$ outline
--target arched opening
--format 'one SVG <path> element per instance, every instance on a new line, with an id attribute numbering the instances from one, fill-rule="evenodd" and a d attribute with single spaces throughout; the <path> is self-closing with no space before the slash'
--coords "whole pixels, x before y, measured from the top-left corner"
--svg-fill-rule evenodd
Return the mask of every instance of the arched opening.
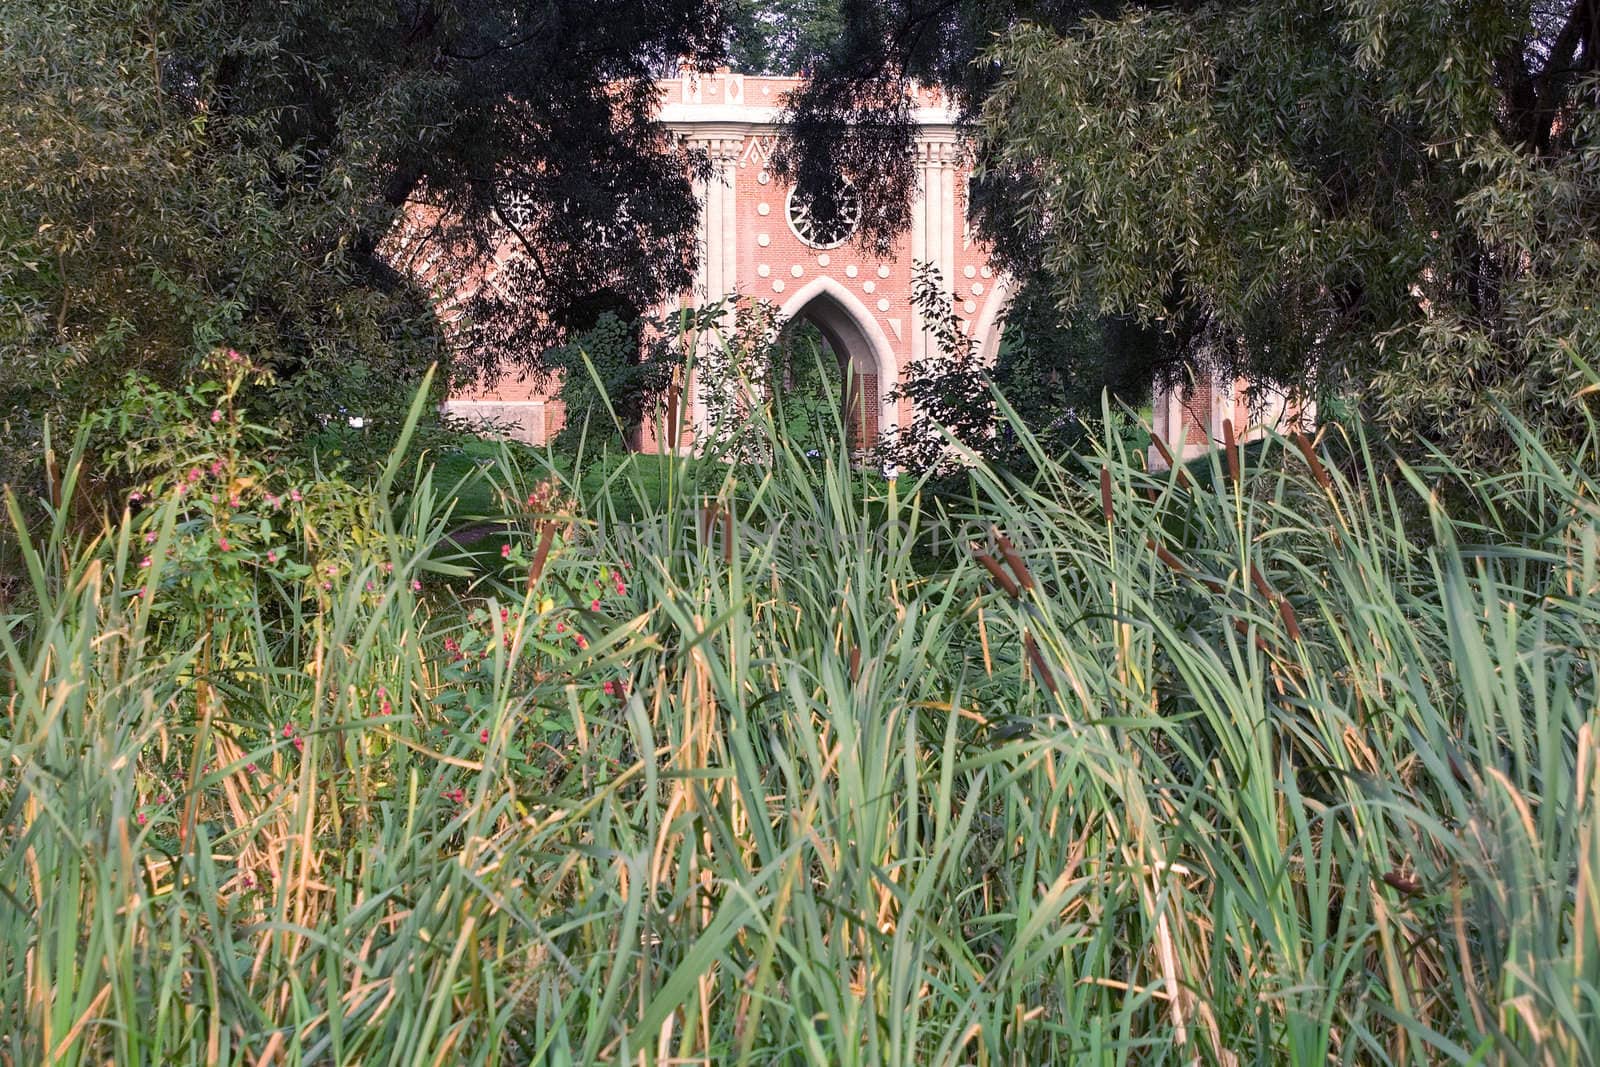
<path id="1" fill-rule="evenodd" d="M 892 423 L 886 398 L 894 385 L 894 364 L 885 339 L 870 314 L 841 286 L 823 277 L 799 292 L 782 311 L 784 323 L 779 344 L 782 367 L 773 386 L 788 389 L 803 405 L 806 391 L 841 397 L 842 415 L 851 448 L 860 451 L 875 446 Z M 815 377 L 818 368 L 835 375 L 826 389 Z"/>

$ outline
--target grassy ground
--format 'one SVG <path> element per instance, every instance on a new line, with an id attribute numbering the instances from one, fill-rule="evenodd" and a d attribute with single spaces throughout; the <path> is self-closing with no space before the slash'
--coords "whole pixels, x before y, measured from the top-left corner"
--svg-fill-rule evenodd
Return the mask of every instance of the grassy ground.
<path id="1" fill-rule="evenodd" d="M 29 554 L 36 611 L 0 636 L 6 715 L 0 881 L 0 1058 L 7 1062 L 778 1063 L 880 1064 L 1593 1062 L 1600 1035 L 1600 744 L 1594 736 L 1600 633 L 1600 533 L 1594 453 L 1557 460 L 1528 440 L 1521 475 L 1489 483 L 1443 467 L 1380 477 L 1357 439 L 1330 454 L 1276 441 L 1200 481 L 1113 451 L 1085 471 L 1045 456 L 1025 486 L 976 468 L 972 504 L 940 514 L 908 478 L 885 485 L 833 455 L 814 463 L 783 449 L 760 470 L 623 459 L 571 472 L 505 448 L 458 494 L 446 460 L 397 495 L 378 485 L 336 583 L 265 581 L 247 567 L 191 604 L 162 550 L 199 535 L 173 500 L 89 543 L 58 530 Z M 538 516 L 517 513 L 508 557 L 451 570 L 441 498 L 521 501 L 545 479 L 558 483 L 560 528 L 541 555 Z M 1435 506 L 1445 481 L 1478 494 L 1457 518 Z"/>

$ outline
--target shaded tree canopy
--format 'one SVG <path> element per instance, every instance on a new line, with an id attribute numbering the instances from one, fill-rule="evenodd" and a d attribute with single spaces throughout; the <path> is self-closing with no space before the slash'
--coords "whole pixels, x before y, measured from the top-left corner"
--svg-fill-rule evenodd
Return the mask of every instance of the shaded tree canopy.
<path id="1" fill-rule="evenodd" d="M 728 61 L 733 69 L 741 73 L 757 75 L 806 75 L 826 60 L 843 30 L 839 0 L 727 0 L 726 16 L 729 47 Z"/>
<path id="2" fill-rule="evenodd" d="M 647 307 L 691 277 L 696 210 L 691 183 L 693 163 L 654 123 L 655 78 L 687 60 L 709 67 L 724 54 L 723 8 L 718 0 L 591 0 L 575 5 L 528 0 L 294 0 L 285 3 L 227 4 L 187 0 L 6 0 L 0 40 L 0 381 L 9 433 L 35 436 L 39 412 L 89 407 L 129 368 L 172 380 L 215 344 L 248 347 L 281 375 L 273 411 L 313 419 L 345 402 L 339 383 L 358 362 L 402 388 L 443 352 L 426 293 L 384 261 L 379 246 L 410 202 L 436 207 L 431 253 L 453 274 L 476 266 L 512 232 L 531 254 L 478 291 L 468 307 L 467 370 L 534 358 L 545 343 L 586 325 L 619 299 Z"/>
<path id="3" fill-rule="evenodd" d="M 941 84 L 953 91 L 977 136 L 979 226 L 1004 264 L 1021 274 L 1042 270 L 1060 305 L 1129 313 L 1165 329 L 1175 360 L 1211 362 L 1294 385 L 1354 392 L 1397 437 L 1446 444 L 1486 460 L 1505 448 L 1498 411 L 1504 406 L 1559 434 L 1585 417 L 1569 386 L 1573 354 L 1594 350 L 1600 180 L 1595 77 L 1600 56 L 1600 4 L 1593 0 L 1347 0 L 1237 0 L 1227 3 L 970 3 L 933 0 L 841 0 L 844 31 L 835 54 L 791 104 L 796 115 L 781 156 L 796 176 L 821 171 L 833 140 L 873 141 L 879 150 L 831 150 L 876 207 L 866 218 L 892 232 L 911 185 L 905 79 Z"/>

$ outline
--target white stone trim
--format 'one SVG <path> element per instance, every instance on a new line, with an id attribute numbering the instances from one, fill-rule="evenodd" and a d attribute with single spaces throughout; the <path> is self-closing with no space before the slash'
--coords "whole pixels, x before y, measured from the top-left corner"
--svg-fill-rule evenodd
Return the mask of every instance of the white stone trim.
<path id="1" fill-rule="evenodd" d="M 819 276 L 797 290 L 780 308 L 779 323 L 786 323 L 801 314 L 817 297 L 826 296 L 839 306 L 851 325 L 862 335 L 878 373 L 879 436 L 898 426 L 899 421 L 894 406 L 886 397 L 899 381 L 899 369 L 889 340 L 877 318 L 852 292 L 831 277 Z M 835 352 L 842 358 L 848 358 L 861 352 Z"/>

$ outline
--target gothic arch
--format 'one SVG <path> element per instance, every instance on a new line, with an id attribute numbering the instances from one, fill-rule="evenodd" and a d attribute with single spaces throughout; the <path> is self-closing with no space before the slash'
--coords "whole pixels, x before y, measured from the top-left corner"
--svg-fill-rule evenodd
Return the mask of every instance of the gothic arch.
<path id="1" fill-rule="evenodd" d="M 813 323 L 822 333 L 835 353 L 857 367 L 861 373 L 874 375 L 876 383 L 877 426 L 879 435 L 898 424 L 894 406 L 887 398 L 898 380 L 898 368 L 892 347 L 877 319 L 849 289 L 831 277 L 819 276 L 797 290 L 780 308 L 779 317 L 782 324 L 802 317 Z"/>
<path id="2" fill-rule="evenodd" d="M 1009 278 L 997 277 L 990 294 L 979 315 L 973 322 L 970 335 L 979 359 L 983 365 L 991 367 L 997 362 L 1004 326 L 1004 316 L 1007 305 L 1012 295 Z"/>

